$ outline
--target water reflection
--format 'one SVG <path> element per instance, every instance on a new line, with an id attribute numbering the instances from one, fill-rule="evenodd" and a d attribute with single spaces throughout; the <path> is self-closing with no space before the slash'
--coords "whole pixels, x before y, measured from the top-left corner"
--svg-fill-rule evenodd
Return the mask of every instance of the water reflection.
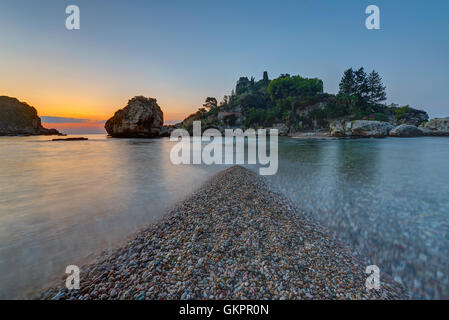
<path id="1" fill-rule="evenodd" d="M 117 241 L 125 239 L 131 234 L 159 217 L 175 203 L 188 195 L 221 168 L 193 166 L 173 166 L 169 160 L 169 150 L 171 143 L 166 139 L 155 140 L 113 139 L 92 135 L 88 141 L 74 142 L 52 142 L 44 137 L 0 138 L 1 149 L 0 160 L 0 286 L 0 298 L 28 297 L 51 279 L 60 278 L 68 264 L 78 264 L 88 259 L 105 247 L 117 245 Z"/>

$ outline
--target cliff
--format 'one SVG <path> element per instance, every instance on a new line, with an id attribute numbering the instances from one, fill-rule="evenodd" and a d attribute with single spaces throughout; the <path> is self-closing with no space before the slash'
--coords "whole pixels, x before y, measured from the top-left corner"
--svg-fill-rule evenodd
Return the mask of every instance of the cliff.
<path id="1" fill-rule="evenodd" d="M 0 135 L 59 135 L 60 133 L 55 129 L 46 129 L 41 124 L 41 119 L 38 117 L 36 109 L 26 103 L 22 102 L 15 98 L 4 96 L 0 96 Z"/>

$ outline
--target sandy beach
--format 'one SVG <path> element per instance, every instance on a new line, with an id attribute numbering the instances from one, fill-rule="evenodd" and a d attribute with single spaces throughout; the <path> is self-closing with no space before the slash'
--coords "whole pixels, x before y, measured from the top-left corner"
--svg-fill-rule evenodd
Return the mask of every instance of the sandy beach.
<path id="1" fill-rule="evenodd" d="M 94 262 L 81 268 L 80 290 L 67 290 L 62 279 L 61 286 L 45 290 L 41 298 L 47 299 L 252 299 L 408 299 L 403 288 L 386 275 L 381 274 L 381 289 L 366 290 L 365 283 L 367 276 L 364 272 L 367 265 L 352 256 L 350 249 L 334 242 L 324 229 L 298 212 L 286 198 L 270 189 L 263 178 L 244 168 L 235 166 L 220 173 L 188 199 L 175 207 L 165 219 L 145 229 L 127 244 L 119 248 L 104 251 Z"/>

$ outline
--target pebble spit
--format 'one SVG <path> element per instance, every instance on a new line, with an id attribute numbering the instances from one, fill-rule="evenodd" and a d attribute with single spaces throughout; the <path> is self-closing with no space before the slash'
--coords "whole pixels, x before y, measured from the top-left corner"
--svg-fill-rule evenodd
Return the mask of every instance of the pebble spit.
<path id="1" fill-rule="evenodd" d="M 368 275 L 364 273 L 367 265 L 351 254 L 351 250 L 331 238 L 325 229 L 296 210 L 290 201 L 282 195 L 271 190 L 264 178 L 240 166 L 235 166 L 221 172 L 188 199 L 175 207 L 163 220 L 143 230 L 131 241 L 120 248 L 106 250 L 92 263 L 81 268 L 80 289 L 72 290 L 65 289 L 65 279 L 60 286 L 44 290 L 41 299 L 137 299 L 335 299 L 409 299 L 402 287 L 387 275 L 381 274 L 381 286 L 378 290 L 366 288 L 365 282 Z"/>

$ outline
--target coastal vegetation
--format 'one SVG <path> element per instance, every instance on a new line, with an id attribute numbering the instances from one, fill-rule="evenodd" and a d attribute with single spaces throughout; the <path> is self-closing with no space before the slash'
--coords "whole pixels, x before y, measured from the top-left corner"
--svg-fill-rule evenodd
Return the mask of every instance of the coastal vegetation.
<path id="1" fill-rule="evenodd" d="M 418 126 L 428 121 L 429 117 L 425 111 L 406 106 L 400 106 L 395 104 L 387 105 L 383 103 L 387 98 L 385 86 L 379 73 L 374 70 L 367 73 L 363 67 L 356 70 L 349 68 L 344 72 L 339 85 L 339 92 L 335 94 L 325 93 L 323 89 L 323 80 L 316 78 L 308 78 L 298 75 L 282 74 L 277 78 L 270 80 L 266 71 L 261 79 L 256 81 L 254 77 L 240 77 L 230 95 L 225 95 L 220 103 L 213 97 L 208 97 L 203 105 L 196 113 L 192 114 L 183 121 L 181 126 L 190 130 L 193 121 L 200 120 L 204 126 L 223 127 L 236 126 L 246 128 L 270 127 L 284 125 L 290 132 L 318 130 L 328 131 L 331 123 L 337 120 L 374 120 L 388 122 L 394 125 L 407 124 Z"/>

